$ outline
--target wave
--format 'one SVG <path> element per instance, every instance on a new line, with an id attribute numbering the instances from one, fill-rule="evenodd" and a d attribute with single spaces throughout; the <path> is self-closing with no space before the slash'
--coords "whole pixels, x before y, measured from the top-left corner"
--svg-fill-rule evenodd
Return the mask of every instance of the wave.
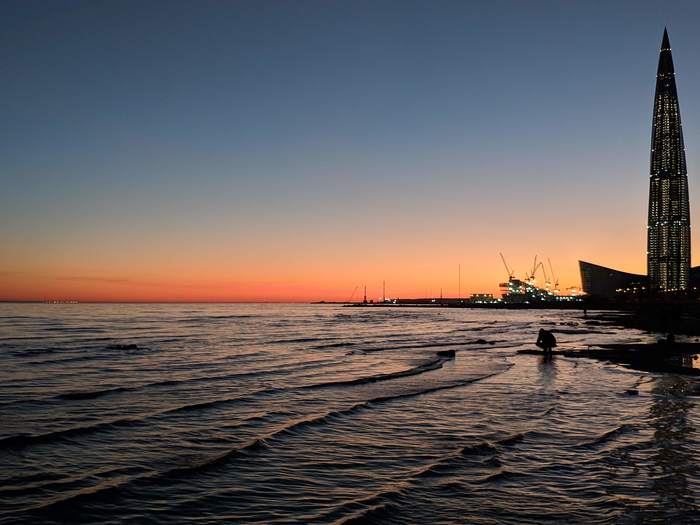
<path id="1" fill-rule="evenodd" d="M 395 346 L 386 346 L 371 348 L 363 348 L 362 351 L 369 353 L 390 350 L 418 349 L 425 348 L 459 346 L 472 343 L 462 341 L 438 341 L 428 343 L 410 344 Z"/>
<path id="2" fill-rule="evenodd" d="M 392 516 L 398 508 L 399 499 L 403 496 L 403 492 L 407 486 L 407 482 L 398 484 L 397 488 L 391 488 L 379 491 L 370 495 L 346 502 L 339 507 L 321 516 L 317 516 L 314 521 L 323 522 L 331 522 L 335 525 L 362 525 L 376 522 L 381 523 L 387 518 Z"/>
<path id="3" fill-rule="evenodd" d="M 488 442 L 480 442 L 475 444 L 464 446 L 454 450 L 451 454 L 444 456 L 436 461 L 425 466 L 411 475 L 412 479 L 417 480 L 428 477 L 437 477 L 453 471 L 459 460 L 466 458 L 489 456 L 488 460 L 494 459 L 498 451 L 496 446 Z"/>
<path id="4" fill-rule="evenodd" d="M 507 345 L 497 347 L 500 348 L 509 348 L 514 346 L 518 346 L 518 343 L 505 340 L 488 340 L 481 338 L 477 338 L 479 339 L 447 341 L 437 341 L 425 343 L 409 344 L 389 346 L 362 348 L 362 351 L 369 353 L 378 352 L 388 350 L 421 349 L 425 348 L 426 349 L 436 347 L 448 347 L 452 346 L 456 347 L 472 345 L 488 345 L 493 346 L 499 343 L 508 343 Z"/>
<path id="5" fill-rule="evenodd" d="M 282 365 L 278 366 L 273 369 L 263 370 L 254 370 L 247 372 L 243 372 L 210 376 L 199 376 L 191 378 L 175 379 L 166 380 L 147 383 L 130 388 L 130 390 L 140 390 L 144 389 L 185 384 L 203 383 L 226 381 L 248 377 L 255 377 L 284 375 L 313 369 L 335 364 L 339 364 L 342 360 L 336 359 L 323 359 L 321 360 L 311 361 L 301 365 L 295 363 L 289 366 Z"/>
<path id="6" fill-rule="evenodd" d="M 75 427 L 39 434 L 17 434 L 0 439 L 0 450 L 21 450 L 35 445 L 51 443 L 73 437 L 82 436 L 111 429 L 141 424 L 147 420 L 160 416 L 205 409 L 219 405 L 242 401 L 255 396 L 285 391 L 283 388 L 262 389 L 243 396 L 219 399 L 175 407 L 138 417 L 131 417 L 99 422 L 88 425 Z"/>
<path id="7" fill-rule="evenodd" d="M 161 472 L 154 472 L 138 477 L 132 477 L 128 479 L 122 479 L 120 483 L 110 482 L 86 489 L 52 502 L 34 507 L 28 510 L 35 512 L 43 512 L 55 510 L 59 508 L 74 508 L 74 505 L 83 500 L 96 498 L 103 499 L 108 494 L 129 484 L 151 480 L 170 479 L 175 479 L 212 468 L 240 457 L 267 449 L 269 445 L 269 441 L 308 425 L 318 424 L 332 417 L 351 413 L 367 406 L 367 402 L 362 402 L 345 409 L 329 412 L 321 416 L 299 420 L 265 436 L 257 438 L 245 445 L 209 459 L 199 464 L 187 465 L 174 468 Z"/>
<path id="8" fill-rule="evenodd" d="M 544 411 L 541 415 L 540 417 L 545 417 L 549 415 L 555 410 L 557 409 L 557 408 L 556 404 L 555 406 L 552 406 Z"/>
<path id="9" fill-rule="evenodd" d="M 195 316 L 182 318 L 177 320 L 176 322 L 181 323 L 186 323 L 222 320 L 256 318 L 263 317 L 258 314 L 225 314 L 223 315 L 215 315 Z"/>
<path id="10" fill-rule="evenodd" d="M 449 384 L 437 386 L 429 388 L 392 395 L 376 397 L 363 402 L 358 403 L 347 409 L 331 412 L 317 418 L 311 420 L 305 421 L 305 424 L 324 422 L 335 416 L 351 414 L 359 410 L 370 409 L 374 405 L 410 397 L 415 397 L 443 390 L 451 389 L 481 381 L 499 374 L 505 370 L 495 372 L 474 378 Z M 476 448 L 469 446 L 459 449 L 459 454 L 464 455 L 480 452 L 486 450 L 481 447 L 489 447 L 490 445 L 479 444 Z M 510 445 L 524 438 L 524 434 L 518 434 L 497 442 L 496 445 Z"/>
<path id="11" fill-rule="evenodd" d="M 400 507 L 396 504 L 389 502 L 385 502 L 385 503 L 370 505 L 359 513 L 353 516 L 336 522 L 339 525 L 366 525 L 369 523 L 383 523 L 389 518 L 395 515 L 398 511 Z M 380 495 L 380 497 L 386 497 L 386 493 L 385 495 Z"/>
<path id="12" fill-rule="evenodd" d="M 517 478 L 522 477 L 528 475 L 520 472 L 516 472 L 504 469 L 502 469 L 497 472 L 486 476 L 481 479 L 476 481 L 476 483 L 484 484 L 488 483 L 497 482 L 508 481 Z"/>
<path id="13" fill-rule="evenodd" d="M 126 387 L 115 387 L 113 388 L 92 391 L 72 392 L 59 394 L 54 397 L 55 399 L 70 400 L 80 400 L 95 399 L 106 395 L 130 390 Z"/>
<path id="14" fill-rule="evenodd" d="M 311 347 L 314 349 L 323 349 L 340 347 L 353 346 L 358 344 L 360 343 L 354 342 L 334 342 L 336 343 L 331 343 L 318 345 Z"/>
<path id="15" fill-rule="evenodd" d="M 521 442 L 525 437 L 526 433 L 517 433 L 511 436 L 495 441 L 496 444 L 502 446 L 509 446 Z"/>
<path id="16" fill-rule="evenodd" d="M 252 392 L 242 396 L 223 398 L 197 403 L 178 406 L 137 417 L 131 417 L 99 422 L 88 425 L 69 428 L 41 434 L 17 434 L 0 439 L 0 450 L 20 450 L 35 445 L 55 442 L 67 438 L 85 435 L 110 429 L 140 424 L 147 420 L 161 416 L 205 409 L 220 405 L 243 401 L 257 396 L 277 393 L 289 390 L 284 388 L 268 388 Z M 61 394 L 55 397 L 74 400 L 81 399 L 90 399 L 125 389 L 117 388 L 98 391 L 81 392 Z"/>
<path id="17" fill-rule="evenodd" d="M 14 486 L 8 485 L 0 487 L 0 498 L 4 496 L 11 495 L 15 497 L 27 495 L 35 495 L 38 490 L 49 490 L 55 493 L 59 491 L 67 491 L 85 484 L 100 478 L 120 476 L 127 474 L 135 474 L 142 473 L 145 469 L 136 466 L 128 467 L 116 466 L 114 467 L 103 466 L 88 470 L 81 470 L 78 474 L 65 476 L 55 473 L 49 475 L 33 476 L 29 476 L 18 479 Z"/>
<path id="18" fill-rule="evenodd" d="M 26 364 L 39 365 L 52 365 L 83 361 L 96 361 L 110 359 L 114 358 L 112 351 L 119 351 L 120 355 L 146 352 L 152 350 L 147 347 L 143 347 L 133 343 L 114 343 L 103 346 L 75 348 L 58 348 L 46 349 L 41 351 L 21 350 L 14 354 L 18 357 L 31 357 L 60 352 L 62 355 L 54 359 L 47 359 L 30 361 Z M 100 338 L 103 340 L 108 340 L 111 338 Z M 79 355 L 72 355 L 79 351 Z M 106 350 L 111 352 L 102 352 Z"/>
<path id="19" fill-rule="evenodd" d="M 266 341 L 265 344 L 273 344 L 294 343 L 298 343 L 311 342 L 322 341 L 325 339 L 321 338 L 308 337 L 306 338 L 297 338 L 281 339 Z"/>
<path id="20" fill-rule="evenodd" d="M 111 501 L 121 488 L 137 481 L 144 481 L 156 477 L 157 473 L 151 472 L 137 477 L 125 475 L 106 480 L 96 485 L 76 491 L 66 496 L 60 497 L 46 503 L 42 503 L 22 510 L 32 517 L 37 517 L 37 522 L 49 521 L 54 522 L 58 514 L 59 522 L 71 523 L 75 520 L 76 512 L 76 506 L 83 502 L 101 501 L 106 502 Z"/>
<path id="21" fill-rule="evenodd" d="M 450 358 L 442 357 L 438 357 L 430 361 L 422 364 L 410 369 L 386 374 L 380 374 L 349 380 L 320 383 L 303 386 L 300 389 L 314 389 L 334 387 L 340 387 L 371 383 L 422 374 L 428 371 L 439 369 Z"/>
<path id="22" fill-rule="evenodd" d="M 40 434 L 17 434 L 0 439 L 0 450 L 20 450 L 34 445 L 50 443 L 72 437 L 81 436 L 109 429 L 143 423 L 147 419 L 159 416 L 206 409 L 226 404 L 244 401 L 253 397 L 280 393 L 292 390 L 308 389 L 335 386 L 349 382 L 338 382 L 287 388 L 283 387 L 262 389 L 242 396 L 211 400 L 167 409 L 156 413 L 140 417 L 133 417 L 101 422 L 90 425 L 76 427 Z M 418 390 L 373 398 L 354 405 L 349 409 L 326 414 L 317 418 L 294 423 L 294 428 L 300 425 L 325 421 L 327 417 L 331 417 L 352 412 L 361 408 L 369 408 L 373 405 L 399 399 L 427 394 L 442 390 L 463 386 L 495 376 L 504 371 L 500 370 L 483 376 Z M 433 362 L 402 372 L 408 376 L 427 371 L 429 366 L 439 368 L 446 359 L 438 358 Z M 385 374 L 381 379 L 361 378 L 355 381 L 371 382 L 394 378 L 395 374 Z M 95 394 L 92 392 L 72 394 L 87 396 Z M 271 435 L 263 439 L 271 439 Z M 506 369 L 513 365 L 509 364 Z"/>
<path id="23" fill-rule="evenodd" d="M 310 390 L 320 388 L 336 387 L 370 383 L 402 377 L 420 374 L 430 370 L 440 368 L 447 359 L 441 357 L 412 369 L 389 374 L 365 377 L 347 381 L 329 382 L 293 387 L 264 388 L 241 396 L 214 399 L 207 401 L 175 407 L 159 412 L 155 415 L 170 414 L 200 410 L 245 400 L 256 396 L 273 394 L 296 390 Z M 63 394 L 71 399 L 89 398 L 90 392 L 85 393 Z M 160 386 L 173 384 L 181 382 L 180 380 L 173 380 L 156 383 Z M 250 374 L 248 372 L 237 375 L 222 376 L 221 379 Z M 143 387 L 121 387 L 125 390 L 135 390 Z M 212 378 L 197 378 L 203 380 L 212 380 Z M 106 395 L 111 392 L 105 392 L 101 395 Z M 2 446 L 2 441 L 0 441 L 0 449 Z M 186 382 L 191 380 L 182 380 Z"/>
<path id="24" fill-rule="evenodd" d="M 630 424 L 621 424 L 621 425 L 603 433 L 592 440 L 580 443 L 576 447 L 583 448 L 594 448 L 609 441 L 626 432 L 633 430 L 634 426 Z"/>
<path id="25" fill-rule="evenodd" d="M 369 408 L 369 401 L 359 402 L 347 408 L 328 412 L 322 415 L 297 420 L 283 427 L 264 436 L 256 438 L 244 446 L 230 450 L 218 456 L 208 459 L 201 463 L 197 464 L 174 468 L 161 474 L 162 477 L 179 477 L 215 467 L 231 460 L 248 454 L 248 453 L 260 451 L 269 448 L 271 441 L 292 433 L 302 428 L 325 423 L 329 421 L 333 418 L 348 415 Z"/>
<path id="26" fill-rule="evenodd" d="M 359 524 L 366 523 L 386 515 L 385 513 L 399 503 L 398 499 L 406 494 L 411 488 L 419 483 L 425 478 L 432 478 L 453 472 L 456 462 L 465 457 L 473 458 L 487 457 L 480 461 L 482 465 L 498 468 L 499 472 L 486 477 L 482 482 L 498 480 L 499 476 L 505 473 L 496 457 L 499 447 L 509 446 L 520 441 L 524 438 L 524 433 L 519 433 L 494 442 L 483 441 L 454 449 L 448 454 L 425 466 L 421 467 L 402 480 L 386 490 L 377 492 L 368 496 L 345 502 L 335 509 L 319 517 L 319 521 L 328 521 L 332 520 L 339 525 Z"/>
<path id="27" fill-rule="evenodd" d="M 149 347 L 134 343 L 115 342 L 113 337 L 93 337 L 80 339 L 81 347 L 75 347 L 67 346 L 62 348 L 58 347 L 16 349 L 9 353 L 16 357 L 38 357 L 45 354 L 61 353 L 59 358 L 30 361 L 26 364 L 41 365 L 47 365 L 65 363 L 78 361 L 112 359 L 114 358 L 114 351 L 120 351 L 120 355 L 126 352 L 150 352 L 157 349 L 163 351 L 156 345 L 161 345 L 178 342 L 185 338 L 191 342 L 196 340 L 190 337 L 180 336 L 173 336 L 165 338 L 148 337 L 147 342 L 155 347 Z"/>
<path id="28" fill-rule="evenodd" d="M 53 365 L 77 362 L 84 361 L 94 361 L 102 359 L 108 359 L 113 356 L 106 357 L 102 357 L 94 355 L 80 355 L 78 356 L 68 357 L 57 359 L 48 359 L 40 360 L 26 361 L 25 364 L 34 366 L 49 365 Z"/>
<path id="29" fill-rule="evenodd" d="M 425 467 L 412 476 L 418 478 L 437 474 L 441 474 L 442 467 L 449 466 L 459 458 L 479 456 L 491 456 L 485 463 L 495 466 L 500 466 L 500 462 L 497 461 L 495 457 L 501 447 L 507 447 L 515 444 L 523 440 L 526 435 L 523 433 L 518 433 L 492 442 L 484 441 L 464 446 L 454 450 L 452 453 Z"/>
<path id="30" fill-rule="evenodd" d="M 31 348 L 16 350 L 9 353 L 15 357 L 32 356 L 36 356 L 48 354 L 52 354 L 61 350 L 58 348 L 49 347 L 51 348 Z"/>
<path id="31" fill-rule="evenodd" d="M 85 426 L 74 427 L 42 434 L 17 434 L 0 439 L 0 450 L 21 450 L 31 446 L 59 441 L 64 439 L 83 435 L 121 426 L 126 426 L 140 422 L 144 418 L 123 418 L 121 419 L 101 422 Z"/>
<path id="32" fill-rule="evenodd" d="M 200 464 L 176 469 L 175 472 L 193 472 L 215 466 L 252 450 L 260 450 L 265 448 L 270 441 L 303 427 L 326 423 L 335 418 L 350 415 L 359 411 L 370 409 L 375 405 L 409 397 L 414 397 L 442 390 L 463 386 L 491 377 L 500 373 L 500 371 L 486 375 L 450 384 L 397 394 L 377 397 L 364 401 L 356 403 L 347 408 L 331 411 L 321 415 L 295 421 L 263 437 L 258 438 L 242 448 L 234 449 L 219 456 L 208 460 Z"/>
<path id="33" fill-rule="evenodd" d="M 321 360 L 300 366 L 293 366 L 279 370 L 255 371 L 215 376 L 168 380 L 138 385 L 131 387 L 126 386 L 90 391 L 83 391 L 62 393 L 49 398 L 38 398 L 14 400 L 0 404 L 0 406 L 18 405 L 35 403 L 48 404 L 57 400 L 64 401 L 89 400 L 112 394 L 137 391 L 149 388 L 161 387 L 200 382 L 226 381 L 249 376 L 286 374 L 320 367 L 339 361 L 335 360 Z M 199 410 L 241 401 L 258 396 L 305 388 L 305 387 L 283 387 L 261 389 L 241 396 L 222 398 L 170 408 L 140 418 L 124 419 L 130 421 L 140 421 L 157 416 Z M 35 443 L 43 443 L 51 440 L 51 434 L 60 440 L 63 430 L 41 435 L 21 434 L 0 439 L 0 451 L 4 448 L 24 448 Z M 114 422 L 98 423 L 84 427 L 76 427 L 72 429 L 67 429 L 66 432 L 78 432 L 81 428 L 84 434 L 99 430 L 122 420 Z"/>
<path id="34" fill-rule="evenodd" d="M 107 331 L 103 328 L 87 327 L 76 327 L 54 326 L 51 326 L 42 328 L 46 331 L 53 332 L 59 332 L 75 334 L 85 333 L 86 334 L 93 334 L 104 333 Z"/>
<path id="35" fill-rule="evenodd" d="M 278 393 L 287 391 L 289 389 L 283 388 L 269 388 L 267 389 L 262 389 L 240 396 L 213 399 L 208 401 L 184 405 L 168 409 L 158 413 L 157 415 L 166 415 L 201 410 L 227 404 L 237 402 L 244 401 L 255 396 Z"/>
<path id="36" fill-rule="evenodd" d="M 353 414 L 359 411 L 372 409 L 375 405 L 409 397 L 414 397 L 470 384 L 498 375 L 505 370 L 502 370 L 485 375 L 441 386 L 393 395 L 373 398 L 369 400 L 356 403 L 346 408 L 327 412 L 327 413 L 294 421 L 279 429 L 263 436 L 256 438 L 247 444 L 210 458 L 196 464 L 182 466 L 159 472 L 149 473 L 139 477 L 133 477 L 105 483 L 52 502 L 35 507 L 29 510 L 42 513 L 60 508 L 69 508 L 75 511 L 75 505 L 86 499 L 91 500 L 96 498 L 102 500 L 113 492 L 133 483 L 174 479 L 194 475 L 226 464 L 236 459 L 245 458 L 268 449 L 272 446 L 272 442 L 306 427 L 324 424 L 337 418 Z M 473 453 L 477 448 L 470 451 L 469 446 L 459 450 L 461 454 Z M 77 432 L 79 428 L 60 432 L 64 437 L 72 431 Z M 99 425 L 115 425 L 118 421 Z M 42 436 L 35 436 L 35 443 L 37 438 L 42 439 Z M 51 433 L 55 436 L 60 433 Z"/>
<path id="37" fill-rule="evenodd" d="M 139 384 L 132 386 L 120 386 L 109 389 L 100 389 L 93 391 L 83 391 L 62 393 L 48 398 L 38 398 L 18 399 L 0 403 L 1 406 L 28 404 L 48 404 L 58 400 L 80 400 L 97 398 L 109 394 L 131 392 L 154 388 L 159 388 L 184 384 L 194 384 L 202 382 L 207 383 L 223 381 L 229 381 L 246 377 L 274 376 L 295 373 L 340 363 L 343 359 L 321 359 L 300 365 L 295 364 L 287 365 L 282 365 L 270 370 L 262 370 L 210 376 L 201 376 L 179 379 L 170 379 L 148 383 Z"/>

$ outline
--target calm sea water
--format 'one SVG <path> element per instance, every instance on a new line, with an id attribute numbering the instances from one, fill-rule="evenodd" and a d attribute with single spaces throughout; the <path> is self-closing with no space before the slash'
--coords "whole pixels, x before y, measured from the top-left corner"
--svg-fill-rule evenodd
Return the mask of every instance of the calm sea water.
<path id="1" fill-rule="evenodd" d="M 534 356 L 516 355 L 518 348 L 530 347 L 542 325 L 554 329 L 561 346 L 575 348 L 597 343 L 652 340 L 651 334 L 586 323 L 579 312 L 384 308 L 364 309 L 317 305 L 22 305 L 0 304 L 0 523 L 544 523 L 699 523 L 700 471 L 697 458 L 700 418 L 697 381 L 689 377 L 644 373 L 594 361 L 556 358 L 549 364 Z M 443 362 L 435 351 L 455 348 L 457 359 Z"/>

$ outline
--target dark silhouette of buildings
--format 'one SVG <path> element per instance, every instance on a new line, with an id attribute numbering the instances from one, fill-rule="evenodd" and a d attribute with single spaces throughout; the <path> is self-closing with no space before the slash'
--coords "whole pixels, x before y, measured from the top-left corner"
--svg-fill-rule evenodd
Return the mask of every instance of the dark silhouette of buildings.
<path id="1" fill-rule="evenodd" d="M 589 295 L 603 297 L 613 297 L 623 293 L 636 293 L 644 291 L 648 288 L 648 279 L 646 275 L 634 274 L 613 269 L 594 264 L 584 261 L 579 261 L 580 270 L 583 290 Z"/>
<path id="2" fill-rule="evenodd" d="M 671 49 L 666 28 L 663 37 L 658 66 L 652 126 L 648 222 L 648 247 L 647 264 L 650 289 L 658 291 L 679 291 L 688 289 L 690 274 L 690 224 L 687 173 L 680 114 Z"/>
<path id="3" fill-rule="evenodd" d="M 649 280 L 648 275 L 634 274 L 605 267 L 584 261 L 579 261 L 579 264 L 583 291 L 592 296 L 612 298 L 642 294 L 649 288 Z M 689 288 L 693 290 L 700 289 L 700 266 L 690 268 Z"/>
<path id="4" fill-rule="evenodd" d="M 632 274 L 582 261 L 579 261 L 583 289 L 587 294 L 605 297 L 615 297 L 624 294 L 646 292 L 681 292 L 697 286 L 700 280 L 700 267 L 692 269 L 692 278 L 690 264 L 690 218 L 686 161 L 672 55 L 667 31 L 665 28 L 659 58 L 653 113 L 650 164 L 650 178 L 648 212 L 647 276 Z"/>

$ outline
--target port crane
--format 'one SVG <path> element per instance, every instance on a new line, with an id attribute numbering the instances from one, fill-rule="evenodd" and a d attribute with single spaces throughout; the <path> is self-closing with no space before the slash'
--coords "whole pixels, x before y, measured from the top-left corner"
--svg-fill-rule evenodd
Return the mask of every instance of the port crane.
<path id="1" fill-rule="evenodd" d="M 570 289 L 569 295 L 560 295 L 559 278 L 555 273 L 551 260 L 547 258 L 540 259 L 536 254 L 530 267 L 526 268 L 523 279 L 518 279 L 500 251 L 499 253 L 504 267 L 509 277 L 508 282 L 500 283 L 502 295 L 500 300 L 505 303 L 515 304 L 544 303 L 555 303 L 563 301 L 582 301 L 579 297 L 580 293 L 577 289 Z M 537 280 L 540 270 L 544 280 L 544 285 L 538 285 Z"/>
<path id="2" fill-rule="evenodd" d="M 551 293 L 556 294 L 560 293 L 559 284 L 559 278 L 555 273 L 550 258 L 547 258 L 545 265 L 544 260 L 540 260 L 538 255 L 534 255 L 532 266 L 524 272 L 525 277 L 523 282 L 531 286 L 535 287 L 538 272 L 541 270 L 544 281 L 544 289 Z M 508 265 L 502 252 L 498 252 L 510 281 L 517 280 L 513 271 Z"/>
<path id="3" fill-rule="evenodd" d="M 537 270 L 541 269 L 544 279 L 546 289 L 550 289 L 551 283 L 545 267 L 541 260 L 537 265 L 531 276 L 531 281 L 534 285 Z"/>
<path id="4" fill-rule="evenodd" d="M 525 272 L 525 279 L 528 284 L 534 285 L 536 280 L 536 273 L 539 267 L 538 260 L 538 255 L 535 255 L 534 259 L 533 264 L 530 270 Z"/>
<path id="5" fill-rule="evenodd" d="M 513 279 L 515 277 L 514 273 L 511 268 L 510 269 L 502 253 L 503 252 L 499 252 L 500 257 L 507 272 L 509 279 Z"/>
<path id="6" fill-rule="evenodd" d="M 559 280 L 554 271 L 550 258 L 547 258 L 547 262 L 549 267 L 549 273 L 547 272 L 547 268 L 544 263 L 544 261 L 538 261 L 538 256 L 535 255 L 532 268 L 530 272 L 526 274 L 526 279 L 529 283 L 534 285 L 536 281 L 536 275 L 538 270 L 541 269 L 545 282 L 545 288 L 549 290 L 551 287 L 553 292 L 558 293 L 559 291 Z"/>
<path id="7" fill-rule="evenodd" d="M 535 278 L 535 274 L 537 270 L 538 266 L 538 257 L 537 253 L 534 257 L 534 259 L 532 269 L 528 279 L 529 280 L 534 282 Z"/>
<path id="8" fill-rule="evenodd" d="M 559 282 L 558 277 L 555 276 L 551 261 L 548 257 L 548 262 L 550 269 L 550 276 L 551 274 L 553 281 L 554 279 L 554 290 L 555 292 L 559 292 Z"/>

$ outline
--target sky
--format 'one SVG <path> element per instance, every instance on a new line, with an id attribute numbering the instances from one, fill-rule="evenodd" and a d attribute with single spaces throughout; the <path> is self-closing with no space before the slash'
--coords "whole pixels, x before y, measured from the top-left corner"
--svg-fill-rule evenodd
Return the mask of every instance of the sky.
<path id="1" fill-rule="evenodd" d="M 667 25 L 674 57 L 687 157 L 694 248 L 700 251 L 700 176 L 700 2 L 421 1 L 62 1 L 6 0 L 0 4 L 0 300 L 161 301 L 299 301 L 359 299 L 366 284 L 369 299 L 381 297 L 383 280 L 390 298 L 497 292 L 507 275 L 498 253 L 523 277 L 535 257 L 550 258 L 562 288 L 580 285 L 578 259 L 645 274 L 646 224 L 652 103 L 663 27 Z"/>

